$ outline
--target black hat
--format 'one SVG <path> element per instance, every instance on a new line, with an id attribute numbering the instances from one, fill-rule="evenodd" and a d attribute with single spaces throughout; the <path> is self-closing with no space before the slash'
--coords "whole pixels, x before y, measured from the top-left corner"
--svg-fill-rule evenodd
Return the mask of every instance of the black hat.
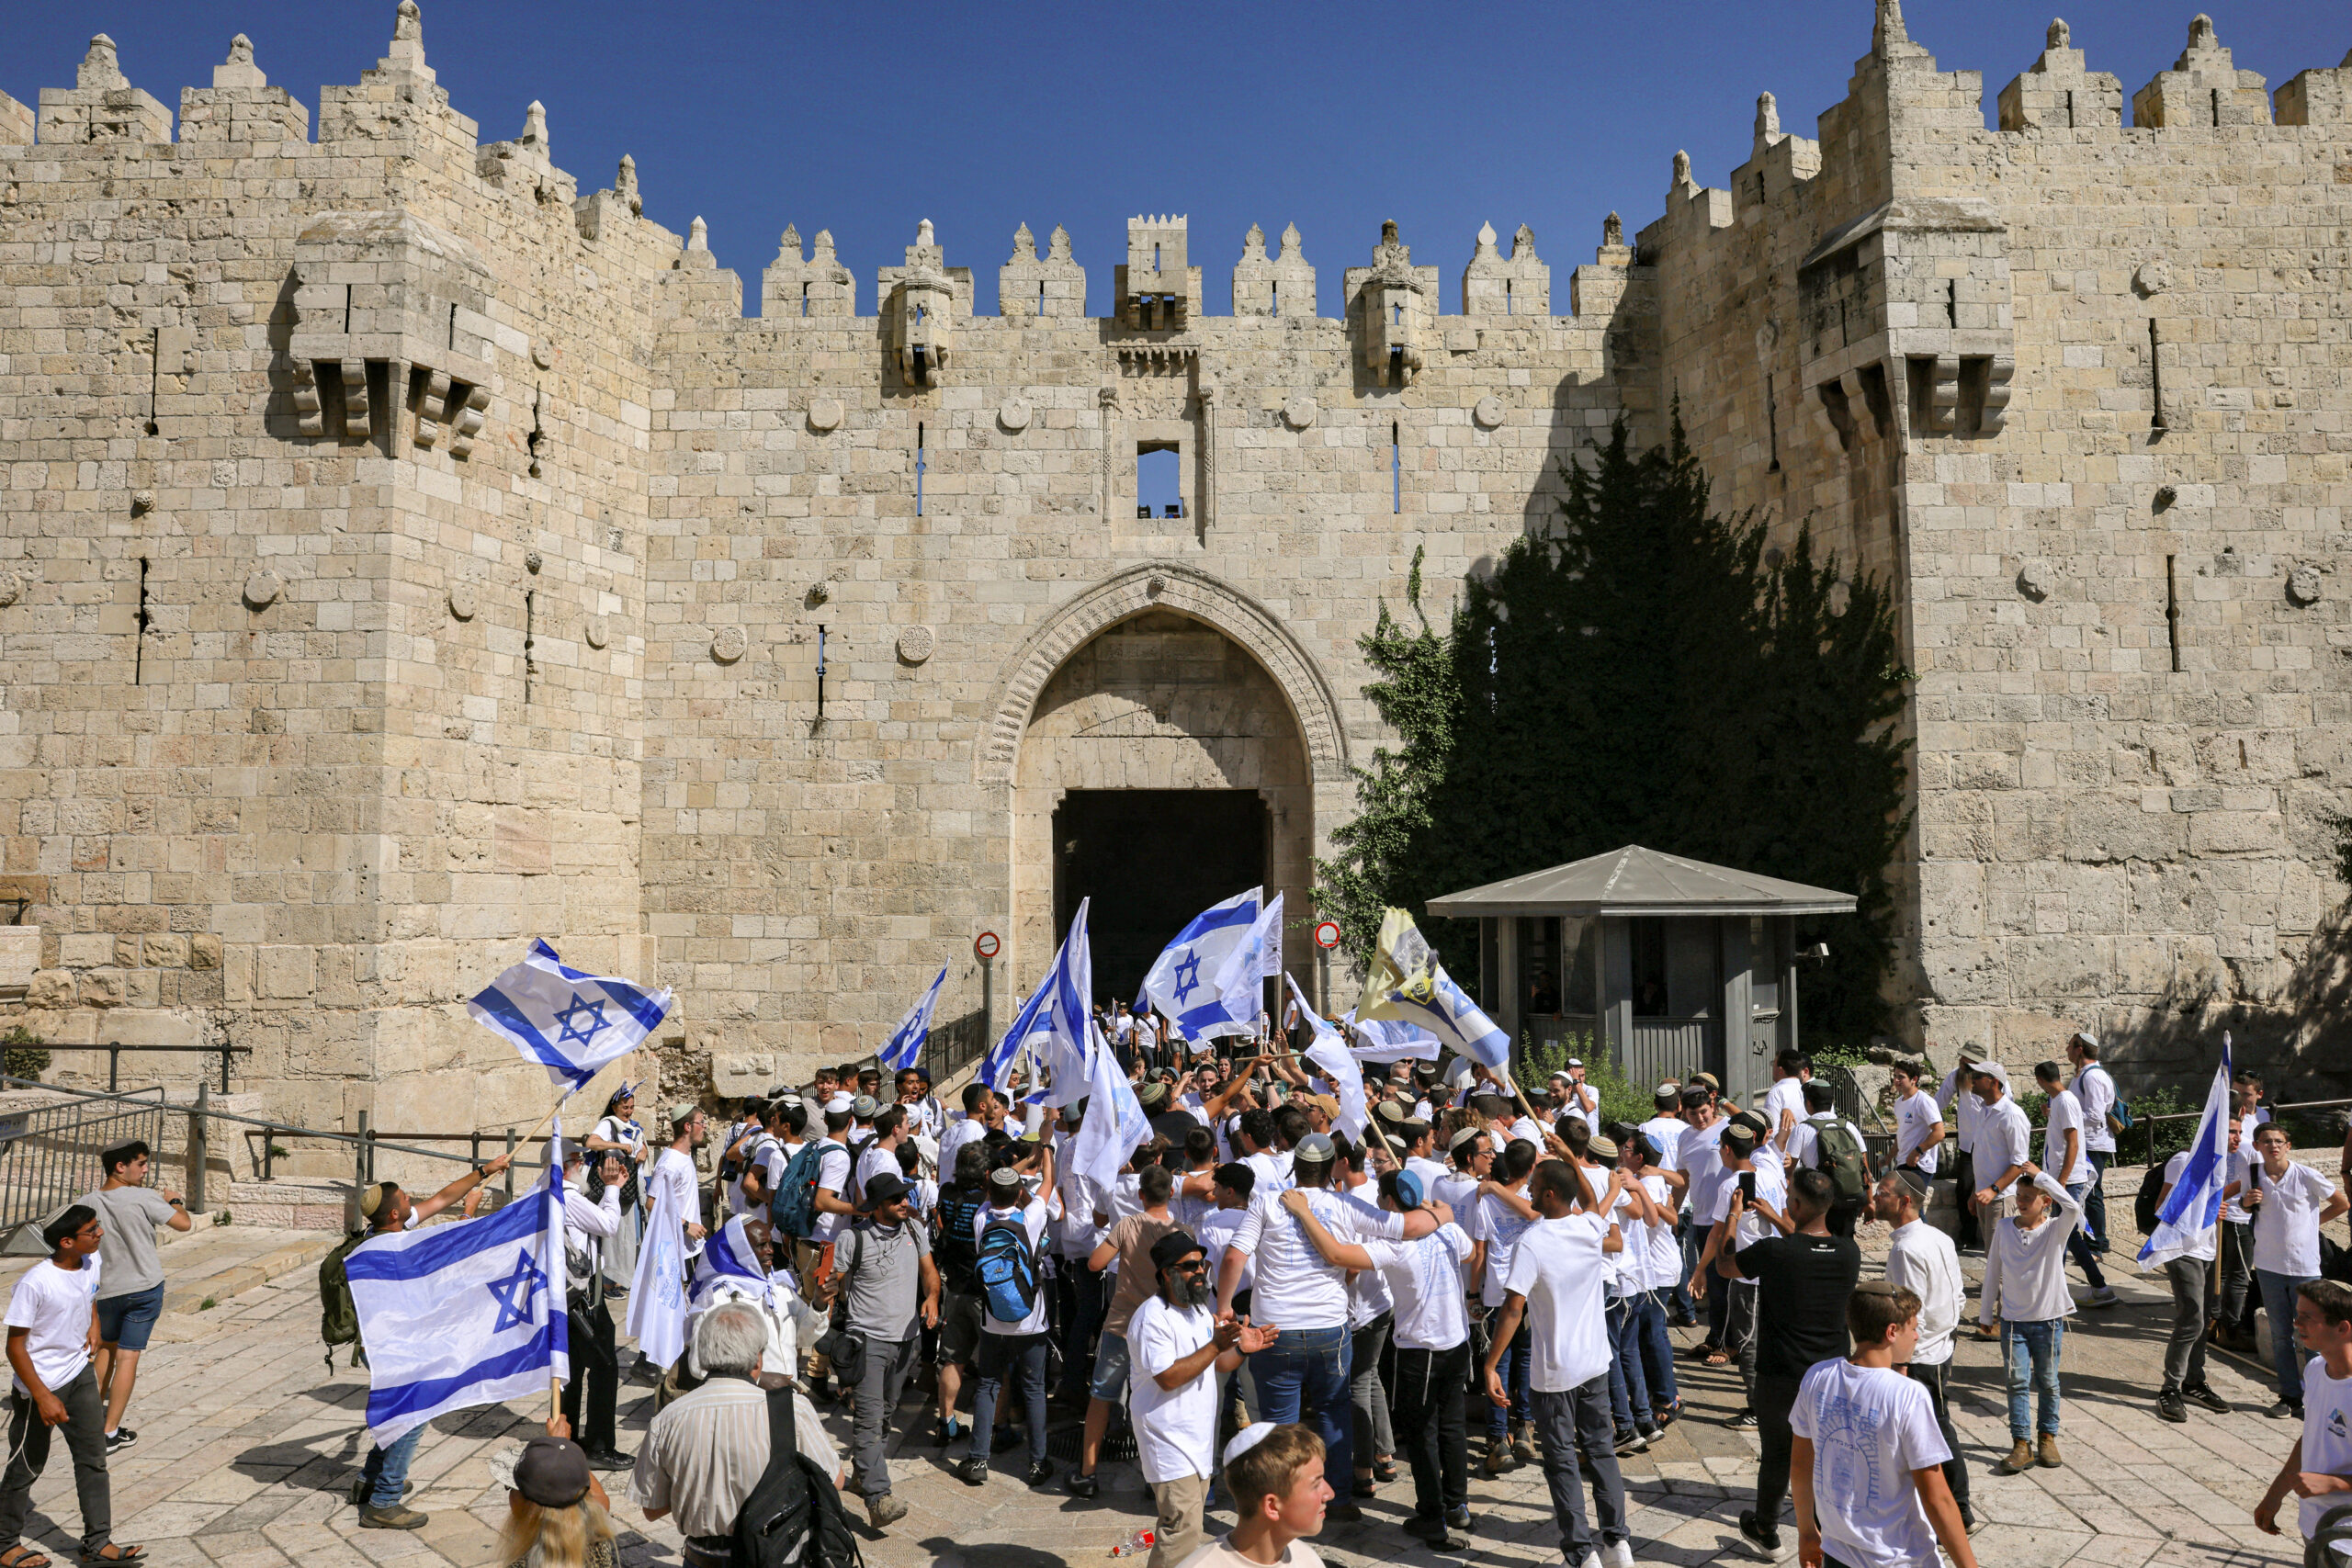
<path id="1" fill-rule="evenodd" d="M 870 1179 L 865 1187 L 865 1195 L 869 1208 L 876 1207 L 898 1201 L 910 1190 L 910 1185 L 899 1175 L 890 1172 L 881 1172 Z"/>
<path id="2" fill-rule="evenodd" d="M 1180 1229 L 1168 1233 L 1154 1243 L 1150 1254 L 1155 1269 L 1164 1270 L 1189 1256 L 1204 1251 L 1201 1244 L 1188 1232 Z"/>
<path id="3" fill-rule="evenodd" d="M 589 1461 L 581 1446 L 567 1439 L 541 1434 L 527 1441 L 514 1465 L 513 1487 L 527 1500 L 543 1507 L 570 1507 L 588 1495 L 591 1480 Z"/>

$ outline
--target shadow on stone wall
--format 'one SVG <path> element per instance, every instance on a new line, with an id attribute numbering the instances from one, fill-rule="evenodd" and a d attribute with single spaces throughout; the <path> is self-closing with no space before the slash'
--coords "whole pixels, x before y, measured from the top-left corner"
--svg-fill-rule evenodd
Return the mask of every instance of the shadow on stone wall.
<path id="1" fill-rule="evenodd" d="M 2218 1059 L 2223 1031 L 2231 1034 L 2234 1064 L 2264 1074 L 2267 1100 L 2278 1103 L 2352 1095 L 2352 902 L 2324 915 L 2300 956 L 2278 962 L 2287 977 L 2266 994 L 2252 991 L 2253 974 L 2233 965 L 2213 973 L 2177 978 L 2130 1023 L 2106 1036 L 2107 1060 L 2127 1092 L 2173 1083 L 2191 1100 L 2201 1096 L 2207 1075 Z"/>

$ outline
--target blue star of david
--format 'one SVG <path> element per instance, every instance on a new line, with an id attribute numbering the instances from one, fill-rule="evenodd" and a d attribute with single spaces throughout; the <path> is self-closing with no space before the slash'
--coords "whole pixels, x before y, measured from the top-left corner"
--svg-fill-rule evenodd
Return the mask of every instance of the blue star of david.
<path id="1" fill-rule="evenodd" d="M 489 1282 L 487 1288 L 498 1303 L 498 1316 L 492 1329 L 494 1333 L 533 1322 L 533 1303 L 537 1294 L 547 1287 L 547 1277 L 537 1266 L 527 1249 L 519 1249 L 514 1271 L 503 1279 Z"/>
<path id="2" fill-rule="evenodd" d="M 589 1003 L 584 998 L 575 995 L 567 1008 L 554 1015 L 554 1021 L 562 1026 L 558 1043 L 576 1041 L 585 1045 L 591 1043 L 596 1034 L 612 1024 L 603 1017 L 604 1000 Z"/>
<path id="3" fill-rule="evenodd" d="M 1190 992 L 1199 987 L 1198 973 L 1200 963 L 1197 953 L 1188 951 L 1174 971 L 1175 997 L 1180 1003 L 1189 997 Z"/>

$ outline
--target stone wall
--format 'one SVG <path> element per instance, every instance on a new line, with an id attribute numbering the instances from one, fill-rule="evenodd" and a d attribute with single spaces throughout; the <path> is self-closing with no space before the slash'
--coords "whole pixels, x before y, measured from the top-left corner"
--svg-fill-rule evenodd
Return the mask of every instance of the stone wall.
<path id="1" fill-rule="evenodd" d="M 2335 1015 L 2330 811 L 2343 796 L 2346 260 L 2348 70 L 2307 71 L 2269 96 L 2199 21 L 2177 66 L 2132 97 L 2062 34 L 1989 106 L 1978 73 L 1942 71 L 1882 0 L 1870 51 L 1807 141 L 1760 102 L 1752 158 L 1712 190 L 1677 156 L 1663 213 L 1629 247 L 1614 215 L 1560 290 L 1526 230 L 1435 257 L 1389 227 L 1325 288 L 1297 231 L 1238 239 L 1230 317 L 1201 308 L 1206 253 L 1180 217 L 1136 218 L 1126 235 L 1013 234 L 991 316 L 974 311 L 973 237 L 920 228 L 866 299 L 825 233 L 786 229 L 747 320 L 744 281 L 643 215 L 632 167 L 582 197 L 533 104 L 514 139 L 485 144 L 434 80 L 413 3 L 379 65 L 306 108 L 266 81 L 247 41 L 172 115 L 96 39 L 74 85 L 0 114 L 0 896 L 23 895 L 40 952 L 1 1011 L 62 1045 L 63 1075 L 100 1070 L 74 1043 L 234 1041 L 288 1119 L 434 1131 L 530 1122 L 547 1091 L 461 1005 L 530 938 L 680 991 L 662 1055 L 664 1089 L 769 1081 L 869 1049 L 944 962 L 943 1018 L 978 1007 L 974 934 L 999 931 L 998 1007 L 1034 982 L 1053 944 L 1041 830 L 1056 791 L 1108 774 L 1079 716 L 1109 721 L 1123 775 L 1258 788 L 1281 813 L 1270 877 L 1303 919 L 1310 874 L 1381 735 L 1356 644 L 1422 550 L 1432 596 L 1555 514 L 1559 466 L 1622 413 L 1650 441 L 1676 408 L 1719 497 L 1895 582 L 1915 683 L 1915 846 L 1898 867 L 1904 960 L 1891 982 L 1906 1039 L 2030 1061 L 2084 1021 L 2116 1038 L 2126 1077 L 2185 1064 L 2221 1023 L 2273 1060 L 2307 1049 Z M 1182 515 L 1137 516 L 1136 457 L 1177 450 Z M 1233 672 L 1229 698 L 1186 684 L 1206 649 Z"/>

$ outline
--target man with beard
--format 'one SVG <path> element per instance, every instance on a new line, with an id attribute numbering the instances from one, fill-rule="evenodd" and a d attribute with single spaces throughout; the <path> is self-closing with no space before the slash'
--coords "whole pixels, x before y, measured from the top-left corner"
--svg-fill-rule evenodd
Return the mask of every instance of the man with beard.
<path id="1" fill-rule="evenodd" d="M 1264 1351 L 1273 1344 L 1275 1325 L 1251 1326 L 1237 1316 L 1213 1314 L 1216 1289 L 1209 1279 L 1204 1250 L 1190 1234 L 1178 1229 L 1159 1236 L 1149 1250 L 1159 1290 L 1136 1308 L 1127 1328 L 1130 1381 L 1129 1401 L 1143 1475 L 1153 1490 L 1157 1515 L 1149 1568 L 1174 1568 L 1200 1545 L 1206 1490 L 1215 1472 L 1217 1378 L 1238 1369 L 1243 1355 Z"/>

